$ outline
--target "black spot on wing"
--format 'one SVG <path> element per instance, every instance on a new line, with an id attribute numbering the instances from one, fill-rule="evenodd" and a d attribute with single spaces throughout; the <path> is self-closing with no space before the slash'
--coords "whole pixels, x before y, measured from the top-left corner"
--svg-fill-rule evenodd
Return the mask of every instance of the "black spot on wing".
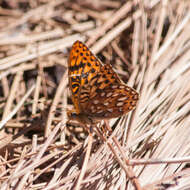
<path id="1" fill-rule="evenodd" d="M 80 84 L 79 83 L 75 83 L 73 84 L 72 85 L 72 91 L 74 94 L 78 93 Z"/>
<path id="2" fill-rule="evenodd" d="M 71 77 L 71 81 L 74 82 L 80 82 L 80 77 L 78 76 L 73 76 L 75 77 Z"/>

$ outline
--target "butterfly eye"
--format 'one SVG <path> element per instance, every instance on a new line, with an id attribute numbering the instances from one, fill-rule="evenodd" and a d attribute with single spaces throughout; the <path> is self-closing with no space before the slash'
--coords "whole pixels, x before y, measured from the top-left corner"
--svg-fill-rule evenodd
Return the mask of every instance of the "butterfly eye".
<path id="1" fill-rule="evenodd" d="M 71 117 L 74 118 L 78 117 L 77 116 L 77 113 L 73 112 L 72 114 L 71 112 Z"/>

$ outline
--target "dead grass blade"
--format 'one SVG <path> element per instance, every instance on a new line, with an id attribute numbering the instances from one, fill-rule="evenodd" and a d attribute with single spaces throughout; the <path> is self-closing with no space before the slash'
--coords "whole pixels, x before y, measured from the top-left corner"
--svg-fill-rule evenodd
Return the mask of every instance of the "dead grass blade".
<path id="1" fill-rule="evenodd" d="M 189 163 L 190 159 L 190 110 L 190 12 L 190 6 L 188 1 L 128 1 L 124 3 L 116 0 L 76 1 L 61 0 L 49 1 L 51 0 L 35 1 L 3 0 L 0 4 L 0 77 L 1 81 L 0 96 L 0 113 L 1 117 L 0 126 L 0 189 L 35 189 L 39 190 L 66 189 L 95 189 L 116 189 L 141 190 L 164 189 L 181 190 L 190 189 Z M 112 119 L 107 123 L 102 121 L 98 126 L 92 127 L 93 131 L 90 135 L 83 125 L 74 121 L 67 121 L 67 115 L 66 110 L 72 107 L 71 95 L 68 90 L 67 73 L 69 49 L 75 40 L 80 40 L 89 45 L 91 50 L 96 53 L 103 63 L 110 63 L 124 82 L 138 91 L 141 96 L 136 109 L 121 119 Z M 106 125 L 106 130 L 101 129 Z"/>

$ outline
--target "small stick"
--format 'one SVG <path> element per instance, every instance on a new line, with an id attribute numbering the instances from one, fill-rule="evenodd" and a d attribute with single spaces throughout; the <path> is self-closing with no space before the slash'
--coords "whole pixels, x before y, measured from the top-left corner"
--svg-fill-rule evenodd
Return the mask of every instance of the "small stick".
<path id="1" fill-rule="evenodd" d="M 82 168 L 76 185 L 76 190 L 80 190 L 80 186 L 82 182 L 83 177 L 84 177 L 87 166 L 89 159 L 92 146 L 93 139 L 92 134 L 90 131 L 88 138 L 88 144 L 86 153 Z"/>

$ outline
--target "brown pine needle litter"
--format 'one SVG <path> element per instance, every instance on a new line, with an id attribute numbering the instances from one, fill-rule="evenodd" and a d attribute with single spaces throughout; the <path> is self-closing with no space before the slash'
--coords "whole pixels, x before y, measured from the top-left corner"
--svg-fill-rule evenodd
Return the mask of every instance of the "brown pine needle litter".
<path id="1" fill-rule="evenodd" d="M 1 119 L 0 124 L 0 189 L 5 190 L 9 189 L 44 190 L 83 189 L 92 190 L 107 189 L 114 190 L 118 189 L 159 190 L 169 189 L 184 190 L 190 189 L 190 76 L 190 1 L 175 0 L 171 1 L 136 1 L 100 0 L 92 1 L 72 0 L 57 0 L 21 1 L 1 0 L 0 5 L 0 77 L 1 81 L 0 96 Z M 124 82 L 138 91 L 140 96 L 137 108 L 124 117 L 101 122 L 98 126 L 93 126 L 90 130 L 75 121 L 68 121 L 66 111 L 72 108 L 71 95 L 68 86 L 67 63 L 71 46 L 77 40 L 83 41 L 104 63 L 110 63 Z"/>

